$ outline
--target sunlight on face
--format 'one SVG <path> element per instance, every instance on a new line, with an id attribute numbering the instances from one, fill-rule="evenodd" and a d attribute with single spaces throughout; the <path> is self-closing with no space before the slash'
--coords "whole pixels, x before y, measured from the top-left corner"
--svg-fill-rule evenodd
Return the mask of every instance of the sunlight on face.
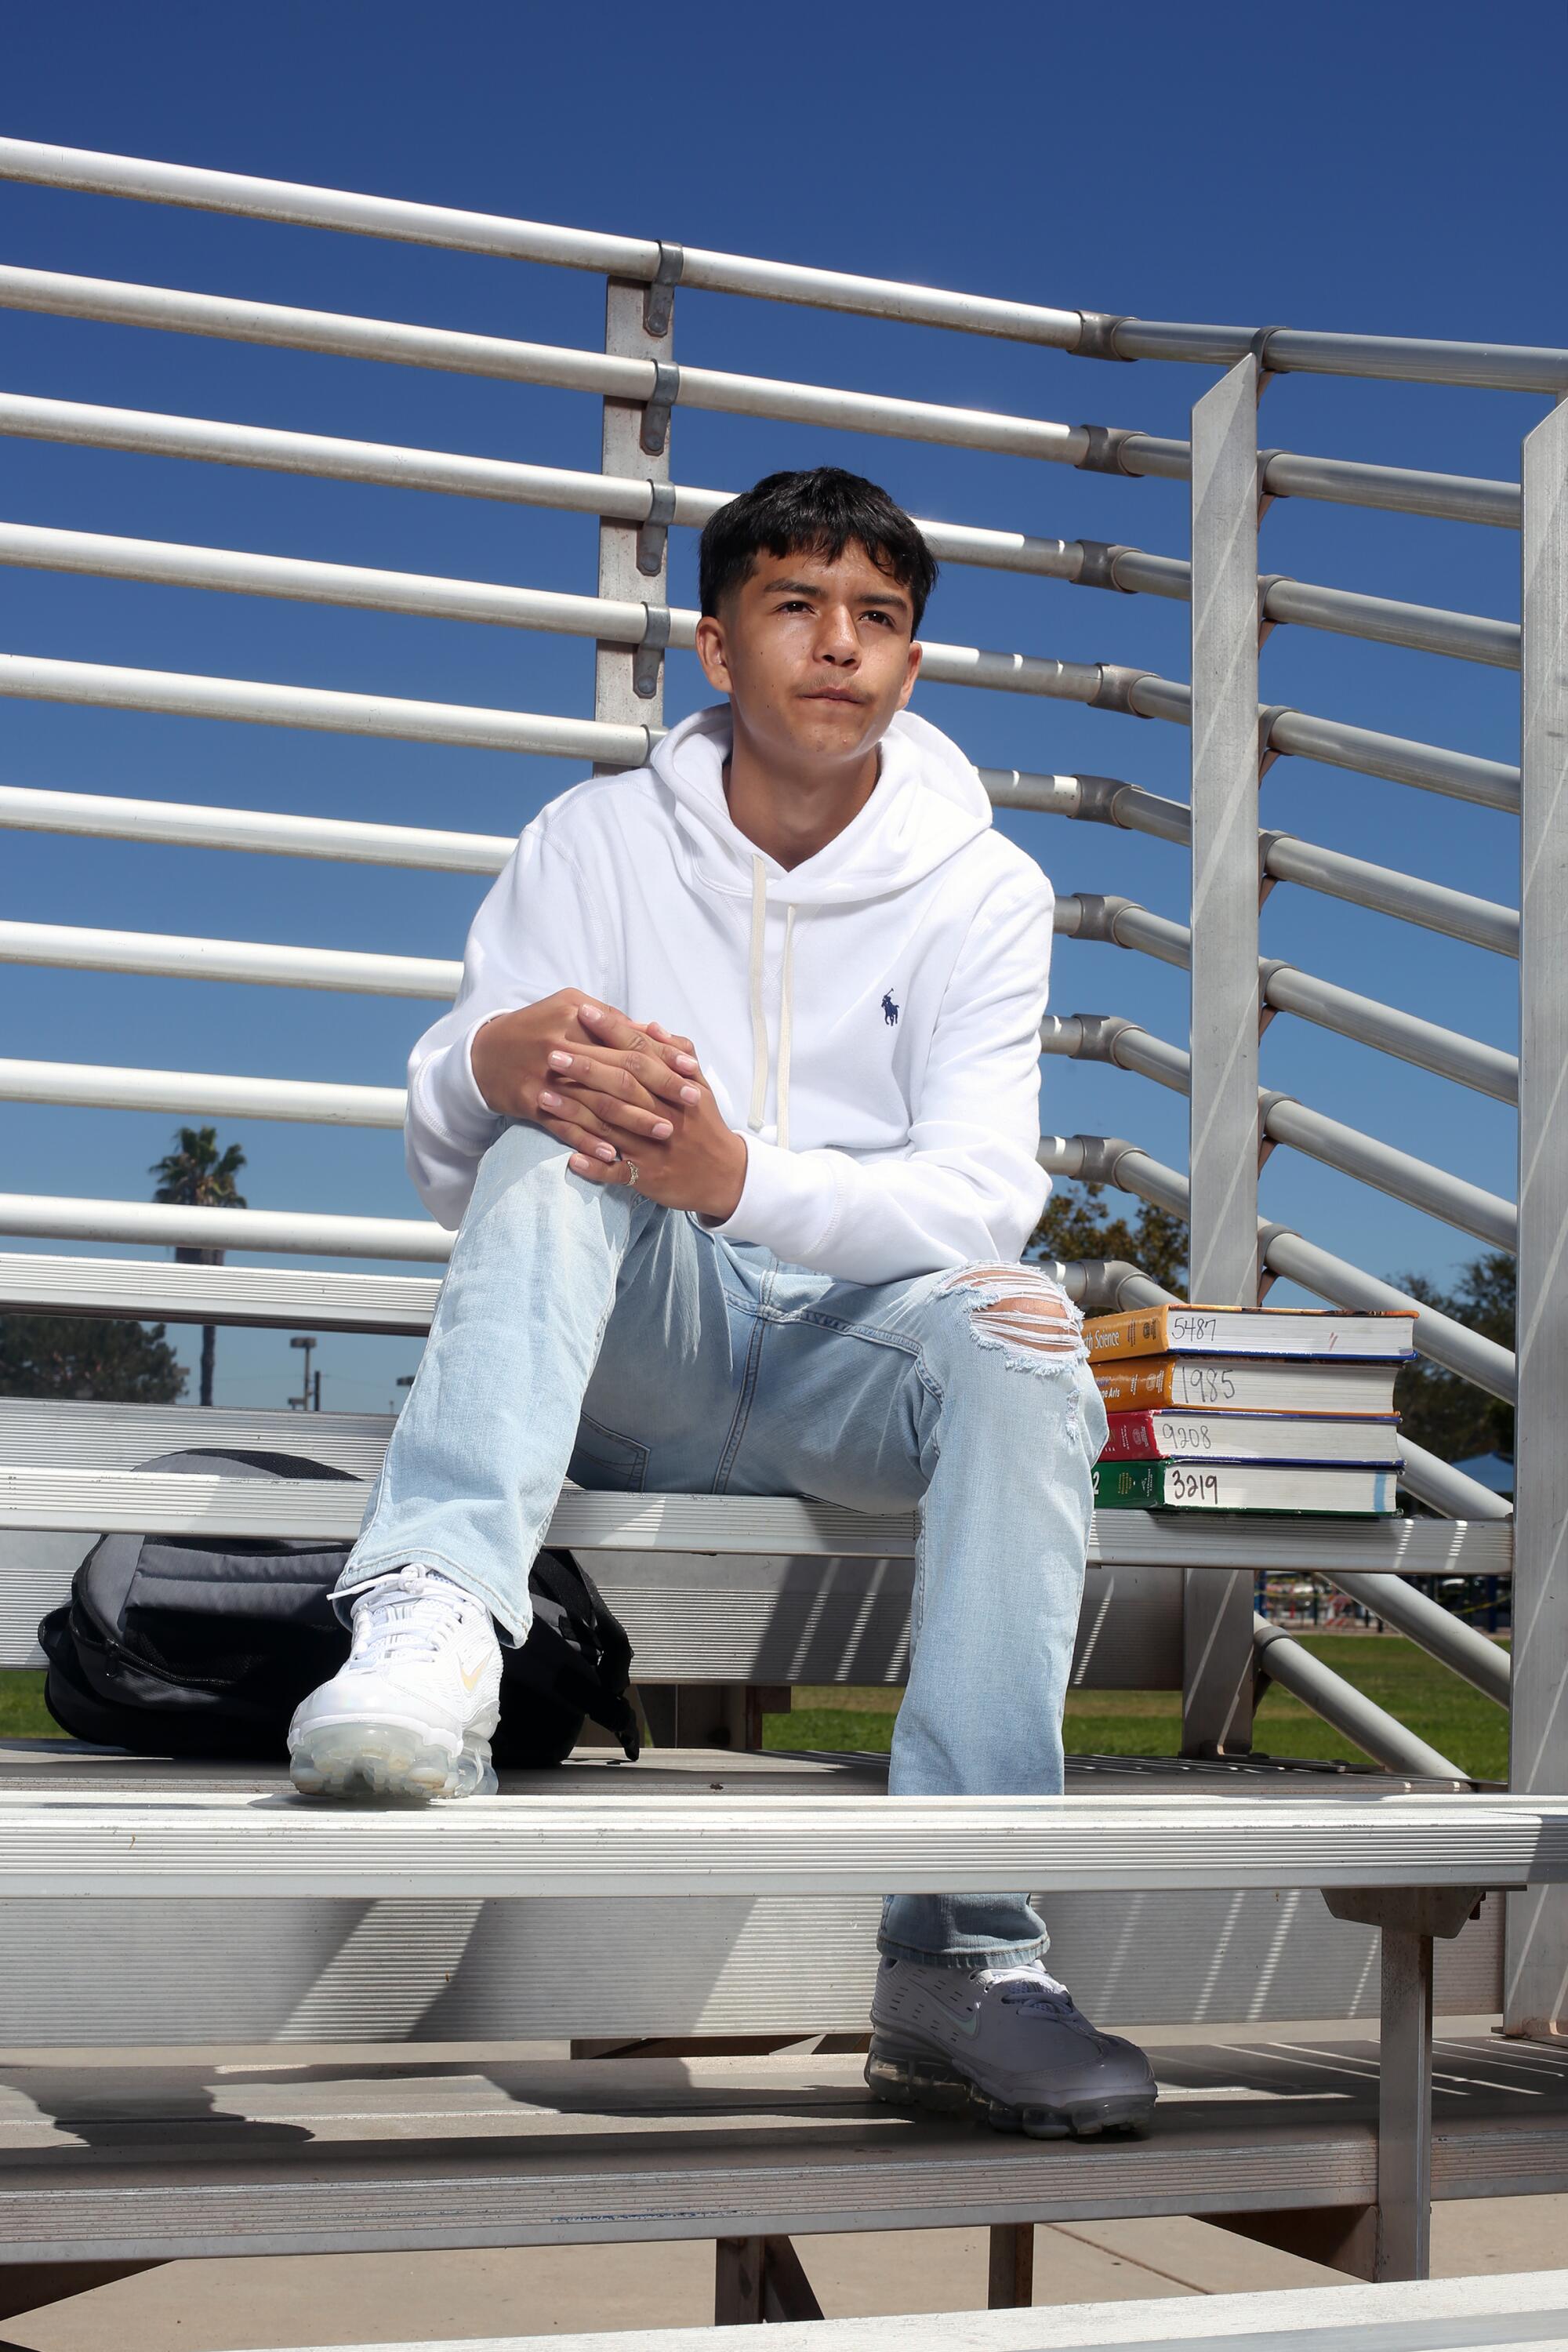
<path id="1" fill-rule="evenodd" d="M 704 616 L 698 628 L 697 646 L 709 681 L 731 697 L 737 722 L 763 757 L 790 765 L 833 766 L 862 762 L 881 738 L 894 714 L 907 704 L 920 666 L 921 647 L 911 637 L 913 609 L 910 593 L 880 569 L 863 547 L 852 541 L 837 560 L 805 551 L 761 557 L 718 616 Z"/>

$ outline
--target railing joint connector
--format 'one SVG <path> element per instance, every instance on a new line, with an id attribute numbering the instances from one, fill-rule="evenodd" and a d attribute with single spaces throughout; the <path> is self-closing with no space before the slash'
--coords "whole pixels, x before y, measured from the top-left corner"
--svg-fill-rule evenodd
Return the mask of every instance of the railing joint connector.
<path id="1" fill-rule="evenodd" d="M 684 264 L 684 248 L 679 243 L 659 242 L 657 270 L 645 289 L 643 310 L 644 331 L 652 340 L 663 340 L 670 330 L 675 289 L 680 279 Z"/>
<path id="2" fill-rule="evenodd" d="M 1104 1061 L 1118 1066 L 1115 1047 L 1123 1033 L 1139 1028 L 1141 1024 L 1126 1016 L 1109 1014 L 1079 1014 L 1071 1016 L 1079 1031 L 1079 1045 L 1073 1058 Z"/>
<path id="3" fill-rule="evenodd" d="M 1077 789 L 1078 804 L 1070 814 L 1075 819 L 1121 826 L 1121 820 L 1116 812 L 1116 802 L 1121 794 L 1131 788 L 1125 780 L 1094 774 L 1079 774 L 1073 780 Z"/>
<path id="4" fill-rule="evenodd" d="M 1075 1135 L 1065 1140 L 1082 1150 L 1079 1175 L 1072 1181 L 1117 1186 L 1116 1171 L 1123 1157 L 1142 1148 L 1124 1138 Z"/>
<path id="5" fill-rule="evenodd" d="M 1122 475 L 1126 470 L 1121 462 L 1122 452 L 1128 443 L 1142 436 L 1137 429 L 1087 424 L 1079 428 L 1088 436 L 1085 455 L 1077 461 L 1077 469 Z"/>
<path id="6" fill-rule="evenodd" d="M 1273 730 L 1279 719 L 1292 715 L 1293 706 L 1270 705 L 1260 708 L 1258 719 L 1258 765 L 1260 778 L 1280 755 L 1272 743 Z"/>
<path id="7" fill-rule="evenodd" d="M 639 574 L 657 578 L 664 569 L 668 530 L 676 519 L 676 488 L 669 483 L 650 484 L 649 512 L 637 529 L 637 564 Z"/>
<path id="8" fill-rule="evenodd" d="M 1118 329 L 1131 322 L 1126 314 L 1115 314 L 1082 310 L 1079 314 L 1080 322 L 1079 337 L 1073 348 L 1073 355 L 1110 362 L 1131 363 L 1128 355 L 1121 352 L 1115 343 Z"/>
<path id="9" fill-rule="evenodd" d="M 1131 698 L 1137 686 L 1153 674 L 1144 669 L 1116 664 L 1102 663 L 1098 665 L 1100 682 L 1089 700 L 1092 707 L 1124 714 L 1145 718 L 1147 714 L 1136 710 Z"/>
<path id="10" fill-rule="evenodd" d="M 1259 645 L 1265 642 L 1275 627 L 1279 625 L 1278 619 L 1268 613 L 1268 598 L 1272 589 L 1279 585 L 1293 584 L 1293 575 L 1270 573 L 1259 574 L 1258 584 L 1258 625 Z"/>
<path id="11" fill-rule="evenodd" d="M 668 605 L 648 605 L 643 638 L 634 651 L 633 668 L 634 693 L 640 699 L 652 699 L 658 693 L 664 650 L 669 645 L 672 615 Z"/>
<path id="12" fill-rule="evenodd" d="M 1073 584 L 1079 586 L 1128 593 L 1136 593 L 1124 589 L 1116 576 L 1115 566 L 1120 556 L 1135 551 L 1126 545 L 1081 539 L 1078 543 L 1082 552 L 1082 561 Z"/>
<path id="13" fill-rule="evenodd" d="M 1269 359 L 1268 348 L 1269 341 L 1276 333 L 1289 331 L 1281 322 L 1257 330 L 1249 340 L 1247 350 L 1258 361 L 1260 375 L 1260 391 L 1265 378 L 1276 372 Z"/>
<path id="14" fill-rule="evenodd" d="M 1121 894 L 1075 893 L 1079 914 L 1078 929 L 1069 935 L 1079 940 L 1122 945 L 1114 929 L 1115 921 L 1123 911 L 1138 909 L 1138 903 Z"/>
<path id="15" fill-rule="evenodd" d="M 643 409 L 638 444 L 645 455 L 660 457 L 666 449 L 672 407 L 679 396 L 679 368 L 672 362 L 654 361 L 654 384 Z"/>
<path id="16" fill-rule="evenodd" d="M 1268 487 L 1268 467 L 1274 459 L 1289 454 L 1282 449 L 1271 448 L 1258 451 L 1257 465 L 1258 519 L 1260 523 L 1278 496 L 1289 495 L 1285 492 L 1277 492 Z"/>

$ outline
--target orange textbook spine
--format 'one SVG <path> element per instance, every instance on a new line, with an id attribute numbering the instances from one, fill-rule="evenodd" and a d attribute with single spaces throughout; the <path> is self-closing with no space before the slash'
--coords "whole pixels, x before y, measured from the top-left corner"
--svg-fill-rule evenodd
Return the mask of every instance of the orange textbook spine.
<path id="1" fill-rule="evenodd" d="M 1108 1412 L 1172 1406 L 1174 1366 L 1170 1358 L 1155 1363 L 1114 1362 L 1094 1368 L 1094 1377 Z"/>
<path id="2" fill-rule="evenodd" d="M 1163 1354 L 1168 1347 L 1167 1308 L 1164 1305 L 1089 1318 L 1084 1324 L 1084 1337 L 1091 1362 L 1115 1358 Z"/>

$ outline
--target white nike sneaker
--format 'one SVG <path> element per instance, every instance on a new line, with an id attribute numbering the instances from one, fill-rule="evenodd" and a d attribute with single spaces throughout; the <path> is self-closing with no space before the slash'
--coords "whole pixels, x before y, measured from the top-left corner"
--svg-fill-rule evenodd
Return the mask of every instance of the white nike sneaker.
<path id="1" fill-rule="evenodd" d="M 973 2108 L 995 2128 L 1043 2138 L 1142 2130 L 1151 2117 L 1158 2094 L 1148 2059 L 1132 2043 L 1098 2032 L 1078 2010 L 1067 1990 L 1037 1961 L 996 1969 L 949 1968 L 883 1958 L 877 1979 L 866 2079 L 874 2095 L 888 2103 L 944 2110 Z"/>
<path id="2" fill-rule="evenodd" d="M 353 1603 L 351 1654 L 340 1671 L 298 1706 L 289 1727 L 290 1774 L 296 1790 L 307 1796 L 337 1798 L 404 1797 L 422 1800 L 495 1793 L 498 1784 L 490 1761 L 489 1740 L 499 1719 L 501 1653 L 489 1612 L 448 1577 L 416 1562 L 364 1586 Z"/>

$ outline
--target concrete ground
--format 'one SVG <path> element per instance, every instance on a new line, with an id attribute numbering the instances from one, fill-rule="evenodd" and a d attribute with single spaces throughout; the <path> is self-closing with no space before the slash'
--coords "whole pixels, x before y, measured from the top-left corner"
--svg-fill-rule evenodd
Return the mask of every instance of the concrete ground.
<path id="1" fill-rule="evenodd" d="M 515 2250 L 176 2262 L 0 2325 L 4 2343 L 35 2352 L 276 2352 L 291 2346 L 352 2345 L 697 2325 L 712 2318 L 713 2251 L 710 2242 L 649 2246 L 567 2246 Z M 1037 2232 L 1035 2302 L 1041 2305 L 1250 2292 L 1345 2284 L 1343 2273 L 1245 2240 L 1201 2221 L 1176 2218 L 1040 2226 Z M 827 2316 L 976 2309 L 985 2304 L 985 2232 L 964 2229 L 801 2238 L 796 2246 Z M 1559 2267 L 1568 2241 L 1568 2194 L 1440 2204 L 1434 2213 L 1434 2275 L 1446 2276 Z M 1213 2038 L 1214 2028 L 1164 2031 L 1143 2037 L 1150 2048 Z M 1450 2030 L 1484 2031 L 1490 2021 L 1447 2021 Z M 1273 2028 L 1281 2039 L 1311 2028 Z"/>

